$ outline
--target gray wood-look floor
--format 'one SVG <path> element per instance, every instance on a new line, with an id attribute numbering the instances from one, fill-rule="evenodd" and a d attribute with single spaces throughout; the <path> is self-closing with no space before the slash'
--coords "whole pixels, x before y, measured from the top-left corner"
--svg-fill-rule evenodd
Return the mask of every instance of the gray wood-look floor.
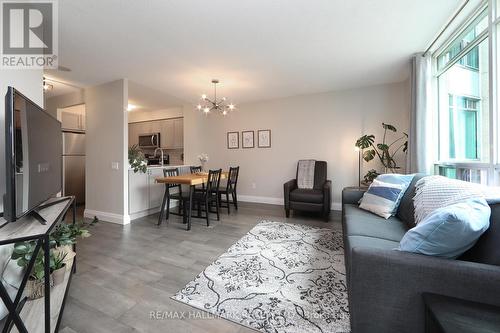
<path id="1" fill-rule="evenodd" d="M 200 272 L 261 220 L 285 221 L 327 228 L 340 223 L 340 212 L 332 212 L 330 222 L 326 223 L 319 217 L 304 214 L 286 219 L 282 206 L 241 203 L 239 211 L 227 216 L 227 210 L 222 209 L 221 222 L 212 222 L 212 226 L 207 228 L 204 219 L 193 219 L 192 231 L 186 231 L 180 217 L 171 215 L 168 224 L 157 227 L 157 214 L 133 221 L 130 225 L 124 226 L 101 222 L 91 228 L 92 237 L 83 240 L 77 245 L 77 272 L 73 277 L 60 328 L 63 333 L 136 332 L 218 332 L 254 332 L 254 331 L 220 318 L 207 318 L 206 313 L 170 299 L 172 295 L 182 288 Z M 183 315 L 188 317 L 175 319 L 151 319 L 151 311 Z M 206 315 L 200 319 L 200 314 Z"/>

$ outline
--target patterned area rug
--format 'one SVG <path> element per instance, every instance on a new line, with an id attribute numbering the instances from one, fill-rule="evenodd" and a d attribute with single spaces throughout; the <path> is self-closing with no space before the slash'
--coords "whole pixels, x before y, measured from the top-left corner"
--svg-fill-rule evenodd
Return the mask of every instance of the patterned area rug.
<path id="1" fill-rule="evenodd" d="M 316 228 L 300 225 L 268 221 L 263 221 L 256 226 L 195 278 L 171 298 L 261 332 L 350 332 L 343 250 L 341 230 Z"/>

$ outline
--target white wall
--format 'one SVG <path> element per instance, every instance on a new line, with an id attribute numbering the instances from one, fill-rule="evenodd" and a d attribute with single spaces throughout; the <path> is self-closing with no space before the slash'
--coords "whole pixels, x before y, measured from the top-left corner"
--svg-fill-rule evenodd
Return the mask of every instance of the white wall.
<path id="1" fill-rule="evenodd" d="M 172 108 L 157 110 L 153 110 L 143 111 L 139 110 L 135 111 L 130 111 L 128 114 L 128 123 L 136 122 L 154 120 L 158 120 L 170 118 L 183 117 L 183 107 L 174 107 Z"/>
<path id="2" fill-rule="evenodd" d="M 207 167 L 226 169 L 230 166 L 240 165 L 240 177 L 238 189 L 241 200 L 283 204 L 283 183 L 295 176 L 297 160 L 302 159 L 313 159 L 328 161 L 328 178 L 332 180 L 334 208 L 340 208 L 342 187 L 357 185 L 358 167 L 358 156 L 354 149 L 355 140 L 363 134 L 375 134 L 381 141 L 382 131 L 381 122 L 391 123 L 401 131 L 407 131 L 409 120 L 409 87 L 407 82 L 360 88 L 351 90 L 299 96 L 238 106 L 238 110 L 226 117 L 215 114 L 205 117 L 194 111 L 192 106 L 187 106 L 184 113 L 185 125 L 185 163 L 197 163 L 196 156 L 201 153 L 206 153 L 211 157 Z M 241 149 L 241 132 L 240 135 L 240 149 L 227 150 L 226 133 L 230 131 L 255 130 L 272 129 L 272 148 Z M 377 168 L 376 162 L 369 162 L 363 169 Z M 255 137 L 257 147 L 257 131 Z"/>
<path id="3" fill-rule="evenodd" d="M 0 72 L 0 124 L 4 124 L 5 110 L 5 104 L 4 99 L 8 86 L 12 86 L 24 95 L 40 106 L 44 107 L 43 88 L 43 74 L 42 70 L 25 70 L 3 69 Z M 5 180 L 3 179 L 5 174 L 5 159 L 4 161 L 5 148 L 4 129 L 0 128 L 0 192 L 0 211 L 3 211 L 3 203 L 2 196 L 5 192 Z"/>
<path id="4" fill-rule="evenodd" d="M 85 217 L 91 217 L 95 216 L 105 221 L 126 224 L 130 222 L 128 214 L 128 161 L 127 157 L 128 135 L 128 117 L 127 113 L 128 87 L 126 78 L 85 89 L 86 117 L 87 121 L 86 134 L 86 200 Z M 118 170 L 112 169 L 112 163 L 118 162 Z"/>

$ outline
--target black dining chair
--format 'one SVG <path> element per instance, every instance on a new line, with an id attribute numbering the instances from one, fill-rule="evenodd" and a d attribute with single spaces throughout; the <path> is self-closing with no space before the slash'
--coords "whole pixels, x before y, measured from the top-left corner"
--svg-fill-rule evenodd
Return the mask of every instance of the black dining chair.
<path id="1" fill-rule="evenodd" d="M 202 172 L 202 166 L 190 166 L 190 170 L 191 174 L 194 174 Z M 197 186 L 195 186 L 195 191 L 204 191 L 205 189 L 205 184 L 201 184 L 201 188 L 200 188 Z"/>
<path id="2" fill-rule="evenodd" d="M 219 191 L 220 181 L 222 170 L 218 169 L 219 170 L 209 170 L 207 183 L 206 184 L 205 191 L 195 191 L 192 195 L 193 204 L 198 205 L 198 218 L 205 218 L 208 226 L 210 225 L 209 216 L 210 213 L 216 213 L 218 222 L 220 220 L 219 205 Z M 183 204 L 183 211 L 184 217 L 188 215 L 187 208 L 190 205 L 189 200 L 189 195 L 184 192 L 182 196 Z M 211 207 L 215 207 L 215 212 L 210 209 Z M 205 216 L 200 215 L 203 212 L 205 212 Z"/>
<path id="3" fill-rule="evenodd" d="M 239 166 L 237 167 L 230 167 L 227 182 L 225 187 L 219 188 L 219 203 L 221 208 L 227 208 L 229 215 L 230 213 L 230 207 L 231 203 L 235 206 L 235 209 L 238 210 L 237 197 L 237 184 L 239 172 Z M 223 195 L 225 195 L 226 199 L 225 201 L 221 200 Z M 230 194 L 232 198 L 232 203 L 229 198 Z"/>
<path id="4" fill-rule="evenodd" d="M 163 213 L 166 207 L 165 219 L 168 220 L 170 212 L 170 199 L 177 200 L 179 201 L 178 212 L 179 216 L 181 214 L 182 204 L 182 188 L 180 184 L 165 184 L 165 193 L 163 197 L 163 200 L 161 208 L 161 214 Z M 171 168 L 169 169 L 164 169 L 163 172 L 164 177 L 171 177 L 179 175 L 179 168 Z M 176 189 L 174 188 L 178 188 L 178 193 L 171 193 L 171 189 Z M 161 223 L 161 217 L 158 222 L 159 226 Z"/>

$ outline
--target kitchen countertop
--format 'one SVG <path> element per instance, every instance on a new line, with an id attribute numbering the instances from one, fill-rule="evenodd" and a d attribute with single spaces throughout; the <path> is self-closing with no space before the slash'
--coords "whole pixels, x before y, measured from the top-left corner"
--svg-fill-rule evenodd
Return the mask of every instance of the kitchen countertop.
<path id="1" fill-rule="evenodd" d="M 167 168 L 184 167 L 190 166 L 190 164 L 166 164 L 164 165 L 151 165 L 147 166 L 147 169 L 154 169 Z M 129 171 L 133 171 L 133 169 L 129 167 Z"/>

